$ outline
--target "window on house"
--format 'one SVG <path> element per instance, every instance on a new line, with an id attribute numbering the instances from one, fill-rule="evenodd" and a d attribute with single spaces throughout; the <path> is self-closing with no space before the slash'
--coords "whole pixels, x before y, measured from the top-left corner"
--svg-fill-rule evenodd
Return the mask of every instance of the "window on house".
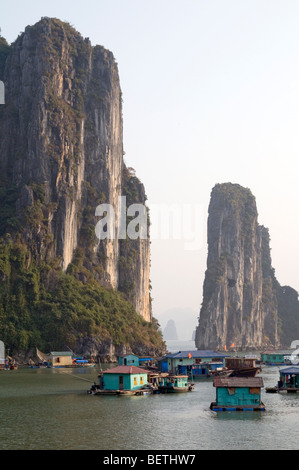
<path id="1" fill-rule="evenodd" d="M 140 384 L 143 384 L 143 377 L 141 375 L 140 380 Z"/>
<path id="2" fill-rule="evenodd" d="M 137 385 L 137 377 L 134 377 L 134 385 Z"/>

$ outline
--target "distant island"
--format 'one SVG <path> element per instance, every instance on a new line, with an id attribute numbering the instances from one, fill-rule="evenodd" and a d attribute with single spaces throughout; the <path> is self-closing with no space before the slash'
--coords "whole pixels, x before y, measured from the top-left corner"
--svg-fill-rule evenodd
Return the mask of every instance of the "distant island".
<path id="1" fill-rule="evenodd" d="M 163 332 L 164 341 L 165 340 L 178 340 L 177 330 L 176 329 L 176 325 L 174 321 L 172 320 L 168 320 L 167 324 Z"/>

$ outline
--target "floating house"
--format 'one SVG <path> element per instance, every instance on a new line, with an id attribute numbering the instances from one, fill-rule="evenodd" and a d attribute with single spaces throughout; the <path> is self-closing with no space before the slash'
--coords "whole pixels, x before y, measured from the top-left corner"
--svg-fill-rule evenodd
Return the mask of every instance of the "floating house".
<path id="1" fill-rule="evenodd" d="M 210 409 L 214 411 L 264 411 L 265 407 L 261 400 L 261 389 L 263 386 L 263 379 L 260 377 L 214 377 L 214 386 L 216 389 L 216 402 L 211 403 Z"/>
<path id="2" fill-rule="evenodd" d="M 187 375 L 191 380 L 198 379 L 202 379 L 211 378 L 223 371 L 223 362 L 204 362 L 203 363 L 194 365 L 178 365 L 178 373 Z"/>
<path id="3" fill-rule="evenodd" d="M 280 379 L 277 386 L 277 391 L 279 392 L 294 393 L 299 392 L 299 367 L 297 366 L 294 366 L 283 369 L 282 368 L 279 372 L 280 376 Z"/>
<path id="4" fill-rule="evenodd" d="M 132 353 L 129 354 L 118 356 L 118 364 L 127 366 L 127 365 L 131 366 L 135 366 L 139 367 L 140 364 L 138 356 Z"/>
<path id="5" fill-rule="evenodd" d="M 73 357 L 72 352 L 51 352 L 48 356 L 48 366 L 56 368 L 72 366 L 73 364 Z"/>
<path id="6" fill-rule="evenodd" d="M 267 365 L 280 365 L 289 364 L 291 363 L 290 358 L 292 354 L 292 351 L 286 350 L 288 351 L 266 351 L 261 354 L 261 362 Z"/>
<path id="7" fill-rule="evenodd" d="M 180 351 L 172 354 L 166 355 L 163 359 L 164 369 L 166 369 L 166 359 L 167 361 L 167 372 L 178 373 L 178 366 L 185 365 L 197 365 L 203 363 L 215 362 L 222 363 L 227 355 L 217 352 L 209 350 L 197 350 L 193 351 Z"/>
<path id="8" fill-rule="evenodd" d="M 148 371 L 144 369 L 135 366 L 121 365 L 105 371 L 99 376 L 99 385 L 96 387 L 92 387 L 93 394 L 104 394 L 119 395 L 124 394 L 133 395 L 142 388 L 148 386 Z"/>
<path id="9" fill-rule="evenodd" d="M 39 366 L 51 368 L 52 367 L 56 368 L 69 367 L 67 368 L 74 367 L 95 367 L 95 364 L 93 360 L 94 359 L 88 360 L 83 357 L 74 357 L 73 352 L 51 352 L 47 354 L 42 352 L 36 348 L 36 355 L 40 362 L 36 365 L 32 360 L 30 366 L 32 368 L 41 367 Z"/>
<path id="10" fill-rule="evenodd" d="M 152 366 L 153 362 L 153 357 L 147 356 L 138 356 L 132 353 L 128 354 L 122 355 L 118 357 L 118 364 L 121 365 L 133 365 L 138 367 L 141 366 L 141 367 Z"/>

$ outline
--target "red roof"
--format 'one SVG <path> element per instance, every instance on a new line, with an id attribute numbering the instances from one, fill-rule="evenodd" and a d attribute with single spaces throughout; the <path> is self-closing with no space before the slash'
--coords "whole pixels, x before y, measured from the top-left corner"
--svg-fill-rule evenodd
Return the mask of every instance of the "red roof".
<path id="1" fill-rule="evenodd" d="M 103 371 L 104 374 L 108 373 L 119 374 L 147 374 L 150 372 L 146 370 L 135 366 L 130 366 L 120 365 L 122 366 L 117 366 L 114 368 L 107 370 Z"/>

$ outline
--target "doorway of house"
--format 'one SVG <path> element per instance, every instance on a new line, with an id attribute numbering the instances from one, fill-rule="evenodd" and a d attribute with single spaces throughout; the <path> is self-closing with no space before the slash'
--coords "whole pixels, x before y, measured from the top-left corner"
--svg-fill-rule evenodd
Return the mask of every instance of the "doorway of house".
<path id="1" fill-rule="evenodd" d="M 123 390 L 124 386 L 123 376 L 119 376 L 119 390 Z"/>

